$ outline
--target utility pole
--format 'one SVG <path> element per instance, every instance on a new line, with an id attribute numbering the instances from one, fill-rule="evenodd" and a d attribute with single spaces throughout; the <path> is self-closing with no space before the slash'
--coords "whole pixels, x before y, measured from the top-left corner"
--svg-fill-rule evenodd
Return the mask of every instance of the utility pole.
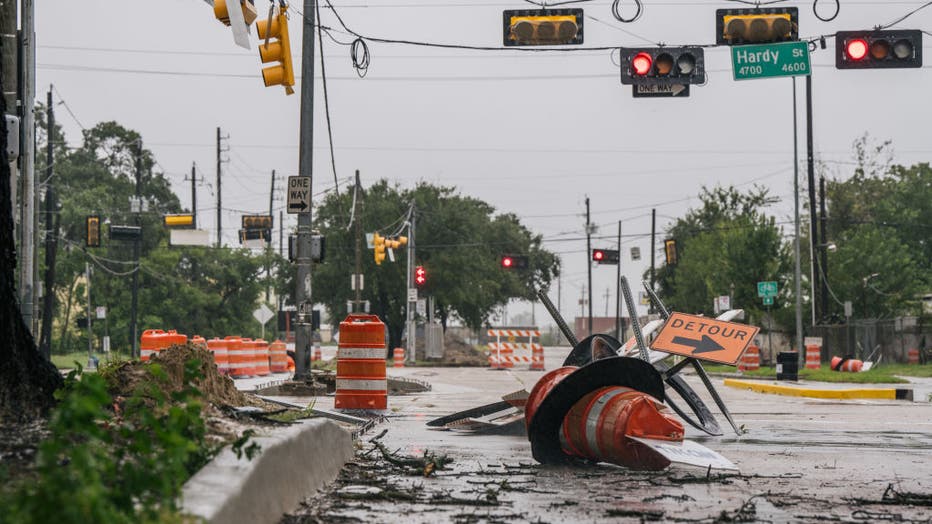
<path id="1" fill-rule="evenodd" d="M 192 205 L 191 209 L 193 221 L 193 226 L 196 230 L 197 226 L 197 203 L 196 180 L 196 163 L 192 163 L 191 174 L 191 191 Z"/>
<path id="2" fill-rule="evenodd" d="M 821 294 L 820 298 L 821 304 L 822 318 L 828 317 L 830 310 L 828 296 L 828 277 L 827 254 L 828 245 L 826 203 L 825 196 L 825 179 L 822 175 L 820 178 L 819 193 L 820 239 L 820 272 Z"/>
<path id="3" fill-rule="evenodd" d="M 217 244 L 218 248 L 222 246 L 222 209 L 221 186 L 221 130 L 219 126 L 216 129 L 216 186 L 217 210 L 216 208 Z"/>
<path id="4" fill-rule="evenodd" d="M 656 251 L 655 247 L 656 231 L 656 210 L 654 207 L 651 214 L 651 246 L 650 250 L 651 254 L 650 277 L 650 287 L 652 291 L 656 291 L 655 284 L 655 263 Z M 651 301 L 649 307 L 649 312 L 653 314 L 654 310 L 653 300 Z M 636 318 L 632 318 L 632 322 L 634 322 Z"/>
<path id="5" fill-rule="evenodd" d="M 609 316 L 608 315 L 609 305 L 609 299 L 611 296 L 610 287 L 607 287 L 604 295 L 603 296 L 605 300 L 605 317 Z"/>
<path id="6" fill-rule="evenodd" d="M 362 300 L 362 284 L 360 276 L 362 273 L 362 228 L 360 212 L 361 202 L 361 190 L 360 171 L 356 170 L 355 175 L 354 204 L 353 215 L 355 223 L 355 271 L 353 275 L 355 292 L 354 311 L 358 311 Z"/>
<path id="7" fill-rule="evenodd" d="M 88 368 L 91 367 L 93 352 L 93 336 L 91 314 L 91 269 L 88 261 L 85 262 L 86 280 L 86 286 L 87 294 L 86 292 L 87 304 L 86 303 L 87 311 L 87 327 L 88 349 Z"/>
<path id="8" fill-rule="evenodd" d="M 793 88 L 793 136 L 794 156 L 793 160 L 794 170 L 794 248 L 794 274 L 796 345 L 801 364 L 805 358 L 803 348 L 802 311 L 801 282 L 801 248 L 800 233 L 799 176 L 798 141 L 797 106 L 796 78 L 792 76 Z"/>
<path id="9" fill-rule="evenodd" d="M 141 231 L 139 236 L 136 237 L 133 242 L 133 253 L 134 267 L 132 281 L 131 316 L 130 323 L 131 357 L 136 358 L 139 356 L 139 340 L 137 334 L 138 296 L 138 283 L 140 267 L 140 251 Z M 136 226 L 141 226 L 141 214 L 142 209 L 141 186 L 142 162 L 142 143 L 140 138 L 136 143 L 135 174 L 136 181 L 135 194 L 136 199 L 135 220 Z"/>
<path id="10" fill-rule="evenodd" d="M 818 275 L 815 269 L 815 262 L 817 254 L 818 239 L 816 223 L 817 218 L 815 188 L 814 168 L 813 135 L 812 94 L 812 84 L 811 75 L 806 75 L 807 135 L 807 161 L 809 192 L 810 228 L 810 236 L 811 246 L 810 255 L 812 310 L 812 326 L 816 326 L 820 307 L 817 295 L 818 283 Z M 803 353 L 802 346 L 800 346 L 800 353 Z"/>
<path id="11" fill-rule="evenodd" d="M 562 305 L 562 274 L 558 278 L 558 290 L 557 311 L 561 313 Z M 562 344 L 562 339 L 563 335 L 558 325 L 557 333 L 557 337 L 558 345 Z"/>
<path id="12" fill-rule="evenodd" d="M 270 277 L 271 269 L 271 254 L 272 250 L 271 237 L 266 244 L 266 275 L 267 283 L 265 300 L 269 303 L 270 299 L 271 283 Z M 271 173 L 271 185 L 269 201 L 269 216 L 273 217 L 273 208 L 275 184 L 276 171 L 273 169 Z"/>
<path id="13" fill-rule="evenodd" d="M 621 270 L 622 250 L 621 242 L 622 238 L 622 223 L 619 219 L 618 224 L 617 244 L 619 255 L 616 270 L 616 320 L 615 335 L 616 339 L 621 340 L 622 325 L 621 314 L 621 301 L 622 299 L 620 289 Z"/>
<path id="14" fill-rule="evenodd" d="M 304 378 L 308 373 L 311 338 L 311 320 L 313 303 L 312 292 L 312 261 L 310 255 L 312 212 L 313 206 L 309 206 L 307 210 L 298 213 L 296 268 L 296 288 L 295 299 L 297 310 L 295 341 L 296 363 L 295 378 Z M 314 70 L 315 11 L 314 0 L 304 0 L 303 7 L 301 98 L 299 142 L 299 175 L 309 178 L 313 188 L 313 130 Z"/>
<path id="15" fill-rule="evenodd" d="M 416 323 L 414 319 L 414 315 L 417 304 L 416 299 L 412 302 L 410 290 L 413 289 L 413 278 L 415 257 L 416 204 L 412 201 L 409 215 L 410 217 L 408 228 L 409 235 L 407 249 L 406 293 L 408 293 L 406 316 L 406 330 L 407 334 L 406 343 L 406 360 L 413 363 L 416 359 L 415 351 L 416 349 Z"/>
<path id="16" fill-rule="evenodd" d="M 592 281 L 591 240 L 591 235 L 592 231 L 590 219 L 590 201 L 588 195 L 585 200 L 586 210 L 586 234 L 587 242 L 586 259 L 588 279 L 588 283 L 587 287 L 588 291 L 588 316 L 587 327 L 588 335 L 592 335 L 593 314 L 592 313 Z"/>
<path id="17" fill-rule="evenodd" d="M 53 288 L 55 280 L 55 270 L 57 251 L 57 238 L 59 226 L 59 215 L 56 211 L 56 205 L 52 182 L 53 166 L 53 148 L 55 124 L 52 98 L 53 94 L 50 86 L 47 101 L 47 120 L 48 124 L 46 172 L 47 187 L 46 194 L 46 243 L 45 258 L 46 270 L 45 277 L 42 321 L 39 347 L 40 353 L 46 360 L 50 360 L 51 348 L 51 338 L 54 310 L 54 297 Z"/>

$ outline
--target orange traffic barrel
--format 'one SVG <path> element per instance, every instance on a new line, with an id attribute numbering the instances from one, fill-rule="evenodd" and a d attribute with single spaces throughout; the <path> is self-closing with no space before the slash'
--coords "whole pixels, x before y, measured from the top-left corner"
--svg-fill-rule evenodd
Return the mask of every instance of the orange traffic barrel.
<path id="1" fill-rule="evenodd" d="M 169 330 L 166 334 L 166 340 L 167 344 L 161 349 L 166 349 L 173 345 L 186 345 L 188 340 L 187 336 L 179 333 L 175 330 Z"/>
<path id="2" fill-rule="evenodd" d="M 534 342 L 531 346 L 532 357 L 531 358 L 530 370 L 545 370 L 544 354 L 544 350 L 542 345 L 535 343 Z"/>
<path id="3" fill-rule="evenodd" d="M 387 405 L 385 326 L 376 315 L 350 314 L 340 325 L 337 358 L 335 404 L 335 408 L 343 410 L 364 409 L 385 410 Z"/>
<path id="4" fill-rule="evenodd" d="M 322 359 L 322 353 L 321 348 L 319 344 L 315 343 L 314 347 L 313 348 L 311 360 L 314 361 L 321 361 Z"/>
<path id="5" fill-rule="evenodd" d="M 755 345 L 749 346 L 740 359 L 738 369 L 741 371 L 753 371 L 759 369 L 760 363 L 760 357 L 759 348 Z"/>
<path id="6" fill-rule="evenodd" d="M 215 338 L 207 341 L 207 348 L 212 354 L 219 373 L 225 375 L 229 375 L 231 371 L 230 366 L 230 362 L 228 348 L 228 341 L 223 339 Z"/>
<path id="7" fill-rule="evenodd" d="M 243 349 L 242 338 L 234 336 L 226 336 L 225 340 L 227 344 L 228 356 L 228 364 L 231 376 L 235 378 L 240 378 L 248 376 L 248 367 L 247 356 Z"/>
<path id="8" fill-rule="evenodd" d="M 920 354 L 918 349 L 908 349 L 908 364 L 914 365 L 918 365 L 920 362 Z"/>
<path id="9" fill-rule="evenodd" d="M 269 345 L 264 339 L 257 339 L 253 341 L 253 360 L 255 367 L 256 375 L 261 376 L 266 376 L 270 375 L 270 364 Z"/>
<path id="10" fill-rule="evenodd" d="M 295 364 L 293 359 L 291 356 L 287 356 L 287 371 L 292 373 L 295 372 Z"/>
<path id="11" fill-rule="evenodd" d="M 682 424 L 674 418 L 673 413 L 664 405 L 646 393 L 622 386 L 607 386 L 592 391 L 576 402 L 565 416 L 560 432 L 562 450 L 568 455 L 626 466 L 631 469 L 658 470 L 668 466 L 671 461 L 649 449 L 646 445 L 629 438 L 631 436 L 678 442 L 683 440 L 684 430 Z"/>
<path id="12" fill-rule="evenodd" d="M 140 352 L 140 357 L 141 361 L 146 362 L 155 354 L 156 354 L 161 350 L 165 343 L 165 331 L 158 329 L 150 329 L 144 331 L 141 337 Z"/>
<path id="13" fill-rule="evenodd" d="M 246 376 L 256 376 L 255 351 L 253 342 L 251 338 L 242 337 L 240 345 L 244 367 L 244 372 Z"/>
<path id="14" fill-rule="evenodd" d="M 200 349 L 208 350 L 209 348 L 206 340 L 202 337 L 198 335 L 193 335 L 190 340 L 192 345 Z"/>
<path id="15" fill-rule="evenodd" d="M 821 365 L 821 347 L 817 345 L 806 345 L 806 369 L 820 369 Z"/>
<path id="16" fill-rule="evenodd" d="M 284 373 L 288 371 L 288 361 L 286 347 L 285 343 L 280 340 L 276 340 L 269 344 L 270 360 L 270 371 L 273 373 Z"/>
<path id="17" fill-rule="evenodd" d="M 551 371 L 542 376 L 534 386 L 531 391 L 526 402 L 525 413 L 525 423 L 529 427 L 539 406 L 555 386 L 567 376 L 579 369 L 574 366 L 564 366 Z"/>
<path id="18" fill-rule="evenodd" d="M 404 368 L 404 348 L 394 348 L 393 353 L 393 368 Z"/>
<path id="19" fill-rule="evenodd" d="M 862 360 L 841 358 L 836 356 L 831 359 L 831 367 L 833 371 L 855 372 L 859 372 L 862 370 L 863 364 Z"/>

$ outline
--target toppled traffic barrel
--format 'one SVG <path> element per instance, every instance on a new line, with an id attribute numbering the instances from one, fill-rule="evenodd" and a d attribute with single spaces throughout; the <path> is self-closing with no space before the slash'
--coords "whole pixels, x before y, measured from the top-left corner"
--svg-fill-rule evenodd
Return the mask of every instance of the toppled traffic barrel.
<path id="1" fill-rule="evenodd" d="M 336 376 L 335 408 L 341 410 L 383 410 L 387 408 L 386 348 L 385 339 L 385 326 L 376 315 L 351 314 L 340 324 Z"/>
<path id="2" fill-rule="evenodd" d="M 609 357 L 595 359 L 581 367 L 565 366 L 547 373 L 534 386 L 528 399 L 525 415 L 533 456 L 542 463 L 558 463 L 576 457 L 612 463 L 634 469 L 649 470 L 664 469 L 670 460 L 634 438 L 682 442 L 683 426 L 662 403 L 665 397 L 662 378 L 652 365 L 639 359 L 624 357 Z"/>

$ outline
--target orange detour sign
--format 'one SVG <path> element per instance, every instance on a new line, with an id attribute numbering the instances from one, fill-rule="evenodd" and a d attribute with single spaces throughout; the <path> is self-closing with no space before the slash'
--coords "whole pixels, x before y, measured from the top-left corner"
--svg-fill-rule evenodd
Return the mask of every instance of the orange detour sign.
<path id="1" fill-rule="evenodd" d="M 760 328 L 751 326 L 680 313 L 672 313 L 651 345 L 651 349 L 735 366 L 741 355 L 751 343 Z"/>

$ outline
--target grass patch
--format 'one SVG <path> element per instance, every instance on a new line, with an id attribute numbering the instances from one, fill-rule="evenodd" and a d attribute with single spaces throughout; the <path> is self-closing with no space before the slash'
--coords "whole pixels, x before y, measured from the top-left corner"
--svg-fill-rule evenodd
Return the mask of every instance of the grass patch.
<path id="1" fill-rule="evenodd" d="M 82 366 L 86 367 L 88 363 L 88 355 L 86 351 L 83 352 L 74 352 L 62 354 L 51 354 L 51 361 L 58 369 L 74 369 L 76 361 Z M 94 356 L 99 359 L 101 365 L 108 362 L 115 362 L 129 360 L 129 356 L 124 354 L 113 352 L 105 354 L 95 352 Z"/>
<path id="2" fill-rule="evenodd" d="M 899 364 L 881 364 L 878 368 L 892 375 L 927 378 L 932 377 L 932 364 L 917 365 Z"/>
<path id="3" fill-rule="evenodd" d="M 801 369 L 798 374 L 800 379 L 813 381 L 833 383 L 880 384 L 909 383 L 909 381 L 894 375 L 907 375 L 899 369 L 912 369 L 914 373 L 925 372 L 916 368 L 928 367 L 932 374 L 932 366 L 912 366 L 898 365 L 882 366 L 866 372 L 853 373 L 832 371 L 827 364 L 823 364 L 818 370 L 812 369 Z M 741 372 L 742 376 L 754 378 L 765 378 L 776 379 L 776 368 L 761 366 L 758 370 Z M 738 373 L 737 368 L 723 365 L 707 365 L 702 365 L 709 373 Z M 912 374 L 908 376 L 932 376 L 932 375 Z"/>

